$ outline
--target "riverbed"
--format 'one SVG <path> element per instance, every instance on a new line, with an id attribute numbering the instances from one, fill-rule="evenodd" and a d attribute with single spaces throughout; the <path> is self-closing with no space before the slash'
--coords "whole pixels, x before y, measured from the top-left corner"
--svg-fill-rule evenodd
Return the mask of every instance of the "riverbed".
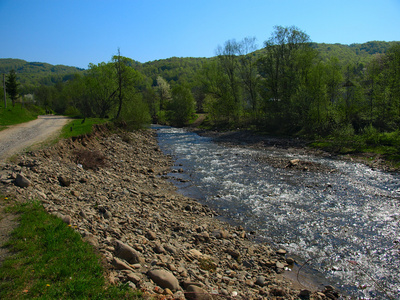
<path id="1" fill-rule="evenodd" d="M 219 212 L 224 220 L 244 226 L 248 231 L 254 231 L 259 239 L 284 248 L 297 259 L 299 268 L 305 264 L 335 286 L 354 298 L 400 298 L 400 261 L 400 175 L 374 170 L 362 164 L 325 157 L 310 155 L 304 152 L 288 151 L 279 148 L 253 149 L 246 147 L 229 147 L 216 143 L 210 137 L 203 137 L 187 130 L 161 126 L 156 126 L 159 144 L 164 153 L 171 155 L 175 161 L 175 171 L 168 175 L 173 179 L 183 194 L 196 198 Z M 270 162 L 277 160 L 287 162 L 283 167 Z M 291 166 L 290 161 L 295 161 L 301 168 Z"/>

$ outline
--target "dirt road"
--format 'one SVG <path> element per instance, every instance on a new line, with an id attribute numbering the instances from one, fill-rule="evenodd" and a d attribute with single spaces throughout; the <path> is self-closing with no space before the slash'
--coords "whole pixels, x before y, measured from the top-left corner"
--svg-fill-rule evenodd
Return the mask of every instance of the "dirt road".
<path id="1" fill-rule="evenodd" d="M 36 120 L 12 126 L 6 130 L 0 131 L 0 160 L 4 159 L 16 153 L 21 151 L 30 146 L 43 141 L 55 135 L 69 120 L 68 118 L 61 116 L 46 115 L 48 116 L 39 116 Z"/>

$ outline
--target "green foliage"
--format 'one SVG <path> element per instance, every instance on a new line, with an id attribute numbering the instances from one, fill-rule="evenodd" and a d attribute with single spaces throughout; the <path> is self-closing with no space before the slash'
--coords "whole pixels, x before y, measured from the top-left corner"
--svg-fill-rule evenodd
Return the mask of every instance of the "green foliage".
<path id="1" fill-rule="evenodd" d="M 11 69 L 7 78 L 6 85 L 6 91 L 8 95 L 9 95 L 12 102 L 13 107 L 14 106 L 18 96 L 18 85 L 15 71 L 13 68 L 12 71 Z"/>
<path id="2" fill-rule="evenodd" d="M 347 149 L 360 149 L 371 140 L 360 138 L 371 125 L 381 134 L 394 132 L 400 128 L 400 43 L 375 41 L 362 44 L 345 45 L 312 43 L 308 35 L 296 27 L 276 26 L 270 38 L 266 41 L 264 49 L 256 50 L 255 38 L 246 38 L 240 41 L 229 40 L 217 48 L 217 56 L 212 58 L 171 58 L 142 64 L 117 54 L 110 63 L 91 64 L 86 72 L 75 69 L 75 73 L 67 67 L 49 70 L 47 64 L 26 62 L 18 60 L 0 60 L 0 70 L 3 65 L 17 70 L 17 79 L 23 74 L 42 74 L 64 76 L 56 80 L 44 80 L 42 86 L 35 91 L 35 99 L 39 105 L 61 114 L 79 115 L 83 117 L 99 117 L 122 118 L 134 128 L 150 121 L 180 125 L 186 123 L 194 102 L 196 111 L 208 113 L 208 126 L 228 129 L 244 127 L 276 134 L 283 134 L 342 139 Z M 360 145 L 349 146 L 352 140 Z M 23 81 L 21 89 L 26 90 Z"/>
<path id="3" fill-rule="evenodd" d="M 38 202 L 30 202 L 13 207 L 14 213 L 19 214 L 19 227 L 14 231 L 8 244 L 14 254 L 3 262 L 0 268 L 0 299 L 20 299 L 25 298 L 48 299 L 98 299 L 111 298 L 134 299 L 140 297 L 140 293 L 128 289 L 124 286 L 107 286 L 104 276 L 104 272 L 100 258 L 89 244 L 82 241 L 80 235 L 60 219 L 48 214 Z"/>
<path id="4" fill-rule="evenodd" d="M 149 113 L 149 109 L 147 103 L 144 102 L 140 94 L 134 94 L 126 103 L 123 108 L 121 114 L 121 119 L 128 125 L 128 129 L 134 130 L 146 127 L 151 121 L 151 117 Z"/>
<path id="5" fill-rule="evenodd" d="M 320 54 L 321 59 L 325 62 L 327 62 L 335 57 L 339 59 L 342 66 L 353 64 L 360 63 L 364 65 L 368 64 L 375 55 L 380 54 L 384 54 L 393 46 L 400 43 L 398 42 L 392 42 L 374 41 L 361 44 L 353 44 L 349 45 L 337 44 L 312 43 L 312 47 L 316 49 Z"/>
<path id="6" fill-rule="evenodd" d="M 63 127 L 61 133 L 61 137 L 64 138 L 68 138 L 70 137 L 83 135 L 92 133 L 93 126 L 96 125 L 103 124 L 108 122 L 110 121 L 106 119 L 96 118 L 87 118 L 83 119 L 77 119 L 72 121 Z"/>
<path id="7" fill-rule="evenodd" d="M 41 85 L 51 86 L 58 82 L 65 82 L 73 78 L 74 74 L 79 73 L 81 74 L 85 72 L 83 69 L 61 65 L 53 65 L 45 63 L 33 62 L 29 62 L 19 59 L 0 59 L 0 73 L 9 73 L 12 69 L 16 71 L 18 81 L 20 85 L 20 93 L 25 94 L 32 93 L 34 89 Z"/>
<path id="8" fill-rule="evenodd" d="M 170 108 L 171 112 L 170 120 L 172 125 L 180 127 L 186 125 L 195 113 L 195 103 L 194 98 L 189 88 L 185 85 L 181 85 L 175 87 L 172 91 L 172 100 L 170 104 Z"/>
<path id="9" fill-rule="evenodd" d="M 38 115 L 43 114 L 43 110 L 39 107 L 31 105 L 23 107 L 19 105 L 13 107 L 8 104 L 6 110 L 4 107 L 4 103 L 0 101 L 0 129 L 4 129 L 8 126 L 26 122 L 36 119 Z"/>

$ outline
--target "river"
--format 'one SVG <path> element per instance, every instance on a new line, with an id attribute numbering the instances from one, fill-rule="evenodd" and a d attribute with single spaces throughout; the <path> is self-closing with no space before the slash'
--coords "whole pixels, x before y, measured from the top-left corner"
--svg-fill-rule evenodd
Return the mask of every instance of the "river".
<path id="1" fill-rule="evenodd" d="M 294 155 L 282 150 L 257 150 L 240 147 L 228 147 L 215 143 L 210 139 L 182 129 L 160 126 L 152 126 L 157 130 L 159 144 L 164 153 L 174 156 L 176 170 L 181 169 L 185 172 L 171 174 L 182 193 L 195 198 L 219 212 L 224 220 L 244 226 L 248 231 L 255 231 L 259 238 L 287 250 L 291 256 L 296 258 L 300 266 L 305 263 L 314 271 L 346 294 L 353 298 L 374 299 L 400 298 L 400 176 L 375 170 L 357 163 L 307 155 Z M 316 172 L 295 170 L 288 168 L 275 168 L 258 160 L 259 156 L 275 156 L 312 162 L 324 165 L 328 171 Z"/>

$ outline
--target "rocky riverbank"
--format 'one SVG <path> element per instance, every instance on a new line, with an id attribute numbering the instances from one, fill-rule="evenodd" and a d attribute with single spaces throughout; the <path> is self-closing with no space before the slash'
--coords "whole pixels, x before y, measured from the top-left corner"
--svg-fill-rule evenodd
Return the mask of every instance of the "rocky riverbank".
<path id="1" fill-rule="evenodd" d="M 143 290 L 145 294 L 156 299 L 334 299 L 339 295 L 329 286 L 323 291 L 296 290 L 281 274 L 293 261 L 283 249 L 273 250 L 269 245 L 254 243 L 249 238 L 249 234 L 240 227 L 233 227 L 216 219 L 216 213 L 206 206 L 176 193 L 176 188 L 167 179 L 166 175 L 170 170 L 173 161 L 159 150 L 154 132 L 150 130 L 130 133 L 110 134 L 104 127 L 100 127 L 90 136 L 64 140 L 53 146 L 17 157 L 14 162 L 0 163 L 0 187 L 2 194 L 17 201 L 40 199 L 47 211 L 61 218 L 76 230 L 105 257 L 110 283 L 128 282 L 131 287 Z"/>

